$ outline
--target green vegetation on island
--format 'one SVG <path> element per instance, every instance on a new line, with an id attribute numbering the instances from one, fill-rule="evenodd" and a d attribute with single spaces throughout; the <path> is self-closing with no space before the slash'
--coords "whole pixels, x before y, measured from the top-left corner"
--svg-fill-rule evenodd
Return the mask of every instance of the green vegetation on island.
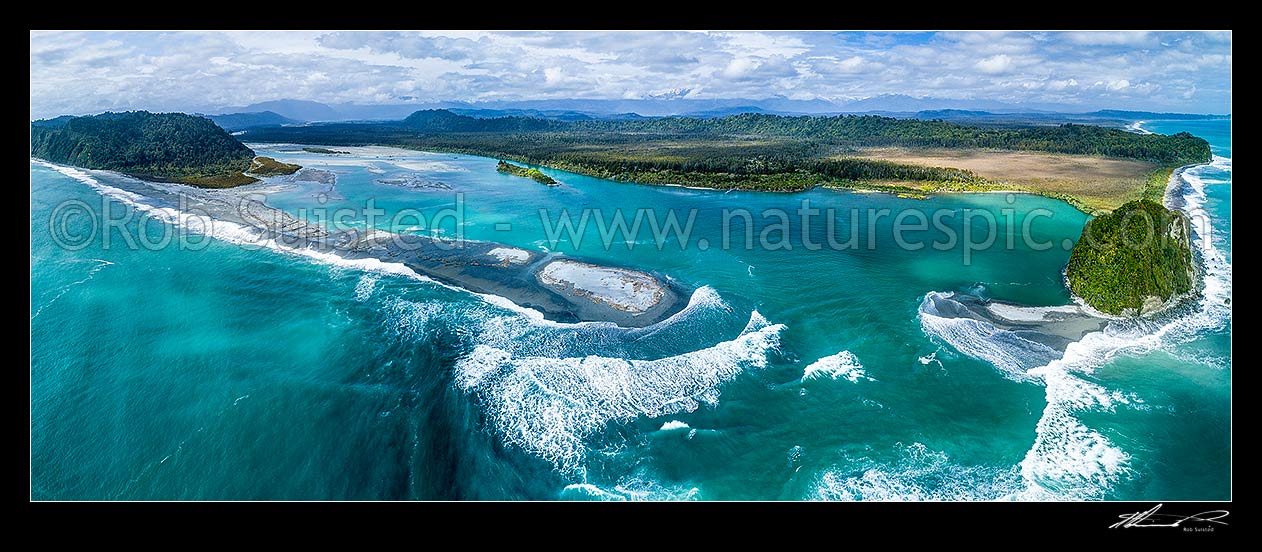
<path id="1" fill-rule="evenodd" d="M 343 123 L 250 129 L 246 134 L 250 140 L 350 146 L 379 145 L 479 155 L 561 169 L 612 180 L 763 191 L 799 191 L 821 185 L 922 194 L 945 191 L 979 191 L 1015 188 L 1065 199 L 1081 208 L 1111 208 L 1137 196 L 1145 185 L 1141 174 L 1127 190 L 1105 198 L 1089 197 L 1090 183 L 1082 183 L 1077 189 L 1041 188 L 1038 182 L 1022 187 L 1009 182 L 993 181 L 968 170 L 864 158 L 864 148 L 883 147 L 1042 152 L 1136 160 L 1168 168 L 1209 160 L 1208 142 L 1188 134 L 1146 135 L 1075 123 L 1052 127 L 984 128 L 946 122 L 861 115 L 823 117 L 746 114 L 709 119 L 678 117 L 648 119 L 560 121 L 527 117 L 472 118 L 443 110 L 422 110 L 399 122 Z"/>
<path id="2" fill-rule="evenodd" d="M 231 187 L 257 181 L 243 173 L 250 169 L 255 153 L 209 119 L 178 113 L 154 113 L 136 111 L 79 117 L 63 117 L 31 123 L 31 155 L 44 160 L 92 169 L 112 170 L 147 179 L 182 183 L 205 187 Z"/>
<path id="3" fill-rule="evenodd" d="M 1195 276 L 1188 222 L 1183 214 L 1167 209 L 1157 202 L 1143 199 L 1126 203 L 1111 213 L 1094 218 L 1085 225 L 1080 238 L 1072 251 L 1066 272 L 1070 290 L 1092 307 L 1102 312 L 1117 315 L 1132 315 L 1149 313 L 1160 309 L 1174 297 L 1191 291 Z"/>
<path id="4" fill-rule="evenodd" d="M 559 184 L 557 181 L 537 169 L 524 167 L 516 165 L 500 160 L 497 165 L 497 171 L 503 173 L 532 179 L 540 183 L 550 186 L 555 186 Z"/>
<path id="5" fill-rule="evenodd" d="M 310 153 L 335 155 L 336 154 L 351 154 L 347 151 L 335 150 L 319 147 L 304 147 L 303 150 Z"/>
<path id="6" fill-rule="evenodd" d="M 253 159 L 251 166 L 246 172 L 253 175 L 266 177 L 292 174 L 302 168 L 300 165 L 283 163 L 276 160 L 270 157 L 258 156 Z"/>

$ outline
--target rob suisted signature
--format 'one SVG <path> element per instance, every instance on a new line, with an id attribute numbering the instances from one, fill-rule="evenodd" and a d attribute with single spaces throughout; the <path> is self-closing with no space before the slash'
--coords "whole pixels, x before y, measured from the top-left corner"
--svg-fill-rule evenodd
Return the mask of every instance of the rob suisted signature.
<path id="1" fill-rule="evenodd" d="M 1225 510 L 1213 510 L 1191 515 L 1178 515 L 1157 513 L 1164 505 L 1159 504 L 1146 511 L 1123 514 L 1119 515 L 1120 521 L 1110 525 L 1110 529 L 1150 527 L 1175 528 L 1180 527 L 1185 523 L 1189 525 L 1196 523 L 1204 524 L 1207 526 L 1196 529 L 1212 531 L 1213 525 L 1228 525 L 1223 519 L 1230 513 Z"/>

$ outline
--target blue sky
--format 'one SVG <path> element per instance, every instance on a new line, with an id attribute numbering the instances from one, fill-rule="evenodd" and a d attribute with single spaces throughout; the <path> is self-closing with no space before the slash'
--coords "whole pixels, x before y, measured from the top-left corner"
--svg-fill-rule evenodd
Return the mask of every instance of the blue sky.
<path id="1" fill-rule="evenodd" d="M 1038 104 L 1066 104 L 1086 110 L 1106 108 L 1213 113 L 1231 112 L 1231 32 L 953 32 L 949 33 L 787 32 L 36 32 L 30 34 L 31 116 L 36 117 L 127 109 L 203 111 L 289 97 L 331 103 L 381 104 L 440 101 L 666 97 L 823 99 L 840 102 L 886 94 Z"/>

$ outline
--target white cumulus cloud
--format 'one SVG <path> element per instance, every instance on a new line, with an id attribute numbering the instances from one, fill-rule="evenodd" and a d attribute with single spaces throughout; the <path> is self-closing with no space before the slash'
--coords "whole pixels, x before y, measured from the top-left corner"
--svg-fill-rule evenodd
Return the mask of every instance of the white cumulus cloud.
<path id="1" fill-rule="evenodd" d="M 998 54 L 983 59 L 977 62 L 974 66 L 980 71 L 987 74 L 1001 74 L 1009 72 L 1013 68 L 1014 63 L 1011 57 L 1005 54 Z"/>
<path id="2" fill-rule="evenodd" d="M 301 99 L 333 104 L 558 99 L 628 99 L 662 97 L 663 91 L 686 90 L 687 99 L 778 97 L 843 101 L 889 94 L 955 99 L 996 100 L 1010 103 L 1226 113 L 1231 105 L 1231 33 L 1171 32 L 950 32 L 456 32 L 234 31 L 230 32 L 31 32 L 29 57 L 31 116 L 36 118 L 122 109 L 209 111 L 277 99 Z"/>

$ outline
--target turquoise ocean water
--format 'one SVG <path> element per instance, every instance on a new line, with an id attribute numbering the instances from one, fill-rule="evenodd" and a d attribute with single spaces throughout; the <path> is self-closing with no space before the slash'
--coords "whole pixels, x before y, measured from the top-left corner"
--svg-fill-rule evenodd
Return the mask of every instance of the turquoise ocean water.
<path id="1" fill-rule="evenodd" d="M 820 189 L 797 194 L 731 193 L 617 183 L 544 169 L 564 183 L 555 189 L 494 172 L 495 159 L 419 152 L 334 157 L 269 146 L 256 148 L 285 161 L 336 172 L 337 184 L 270 185 L 269 203 L 310 219 L 315 209 L 352 208 L 345 225 L 358 225 L 367 199 L 387 214 L 415 208 L 429 215 L 463 200 L 464 236 L 665 274 L 695 292 L 687 309 L 667 322 L 641 330 L 548 322 L 474 295 L 411 276 L 193 235 L 191 247 L 127 248 L 122 233 L 156 239 L 179 230 L 114 198 L 108 174 L 93 174 L 98 186 L 41 164 L 31 163 L 31 485 L 34 499 L 850 499 L 1151 499 L 1230 499 L 1230 227 L 1230 122 L 1150 122 L 1143 127 L 1160 134 L 1188 130 L 1212 142 L 1216 162 L 1191 170 L 1178 200 L 1197 212 L 1199 244 L 1208 267 L 1205 294 L 1181 309 L 1139 324 L 1120 323 L 1071 346 L 1063 360 L 1026 366 L 1019 341 L 920 311 L 928 293 L 966 292 L 1040 307 L 1069 304 L 1060 272 L 1087 216 L 1056 200 L 1020 194 L 949 195 L 918 199 Z M 540 213 L 623 210 L 629 223 L 638 208 L 695 218 L 688 246 L 656 248 L 647 221 L 638 236 L 605 249 L 595 227 L 581 240 L 549 241 Z M 893 216 L 905 210 L 955 213 L 943 223 L 962 236 L 964 211 L 1015 220 L 988 250 L 967 252 L 962 242 L 944 250 L 900 248 L 891 229 Z M 741 223 L 723 248 L 722 209 L 749 209 L 756 236 L 787 237 L 792 249 L 744 248 Z M 807 248 L 797 211 L 807 199 L 811 208 L 836 210 L 832 228 L 818 215 L 807 233 L 812 243 L 858 236 L 856 249 Z M 53 234 L 90 235 L 98 236 L 77 250 L 57 246 Z M 762 212 L 779 208 L 795 218 L 783 233 Z M 943 241 L 945 234 L 933 228 L 905 233 L 906 240 Z M 445 184 L 438 188 L 376 182 L 408 178 Z M 66 216 L 68 200 L 79 200 L 92 215 Z M 406 221 L 388 231 L 433 232 Z M 983 217 L 973 216 L 974 241 L 983 241 Z M 1035 251 L 1024 237 L 1052 247 Z M 875 221 L 867 210 L 891 209 Z"/>

